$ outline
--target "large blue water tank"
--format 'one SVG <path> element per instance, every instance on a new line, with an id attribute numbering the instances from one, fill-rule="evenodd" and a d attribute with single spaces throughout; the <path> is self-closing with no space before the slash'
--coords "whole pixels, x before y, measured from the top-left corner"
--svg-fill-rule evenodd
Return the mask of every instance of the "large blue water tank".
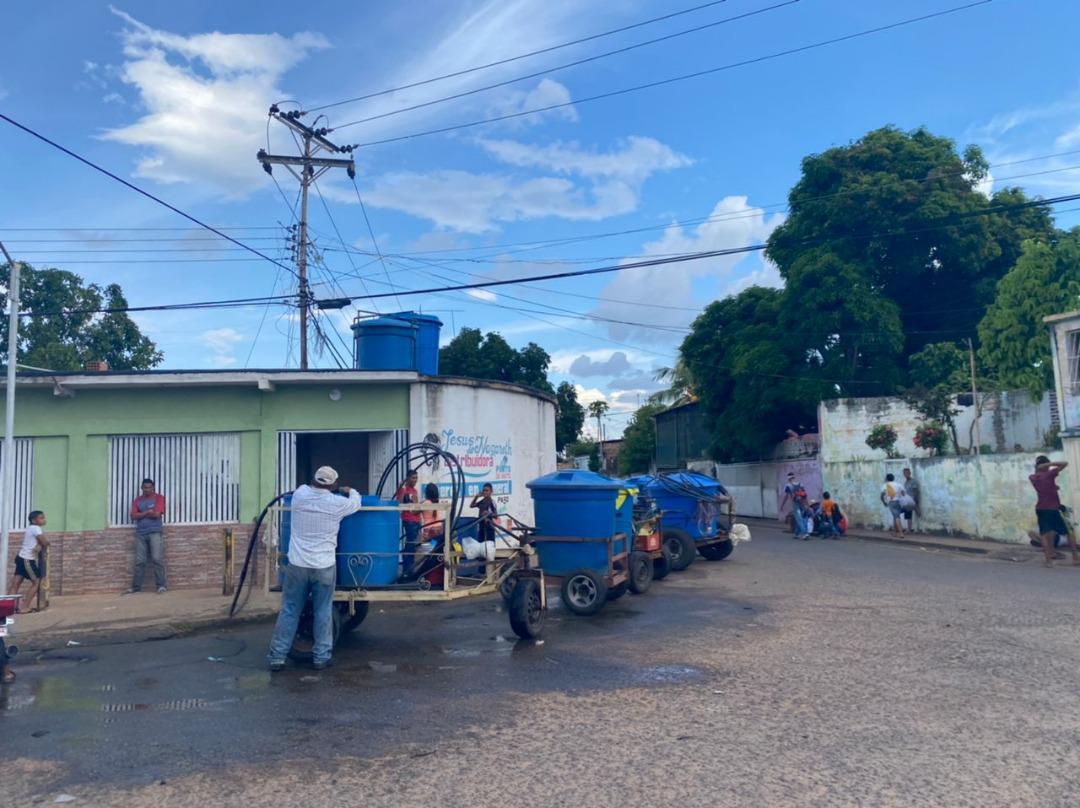
<path id="1" fill-rule="evenodd" d="M 343 519 L 339 529 L 336 561 L 338 589 L 353 589 L 388 585 L 397 581 L 400 549 L 401 525 L 400 512 L 392 510 L 382 511 L 368 511 L 362 510 Z M 399 505 L 395 500 L 364 495 L 361 502 L 366 506 L 383 506 L 395 508 Z"/>
<path id="2" fill-rule="evenodd" d="M 586 470 L 573 469 L 554 472 L 526 483 L 533 500 L 535 521 L 538 537 L 558 537 L 608 539 L 622 530 L 617 518 L 617 502 L 623 483 Z M 541 540 L 536 545 L 541 567 L 551 575 L 563 575 L 575 569 L 586 568 L 605 573 L 608 569 L 607 545 L 599 542 L 565 542 Z M 621 539 L 615 543 L 614 553 L 624 553 L 626 543 Z"/>
<path id="3" fill-rule="evenodd" d="M 433 315 L 424 314 L 410 311 L 391 314 L 387 316 L 397 319 L 403 320 L 414 324 L 416 328 L 416 360 L 415 369 L 424 375 L 434 376 L 438 374 L 439 348 L 440 331 L 443 324 L 439 318 Z"/>
<path id="4" fill-rule="evenodd" d="M 386 316 L 356 321 L 352 326 L 354 333 L 354 356 L 356 370 L 415 370 L 418 351 L 418 327 L 410 321 L 391 316 Z"/>
<path id="5" fill-rule="evenodd" d="M 634 478 L 642 492 L 653 500 L 662 512 L 663 526 L 683 529 L 694 539 L 709 539 L 717 534 L 717 521 L 715 517 L 706 524 L 699 517 L 699 499 L 682 489 L 687 488 L 698 491 L 704 496 L 713 497 L 727 492 L 719 481 L 697 472 L 675 472 L 658 478 L 646 476 Z M 672 483 L 665 485 L 665 479 Z"/>

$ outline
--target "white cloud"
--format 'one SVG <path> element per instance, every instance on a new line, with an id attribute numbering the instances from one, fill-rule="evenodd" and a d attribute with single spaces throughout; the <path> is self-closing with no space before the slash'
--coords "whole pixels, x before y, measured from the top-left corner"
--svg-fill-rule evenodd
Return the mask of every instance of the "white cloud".
<path id="1" fill-rule="evenodd" d="M 763 264 L 761 257 L 749 257 L 745 254 L 734 254 L 648 268 L 626 270 L 616 274 L 600 295 L 639 304 L 661 300 L 666 306 L 703 307 L 713 300 L 738 289 L 740 284 L 750 285 L 753 279 L 775 284 L 775 269 Z M 707 220 L 692 228 L 671 225 L 659 239 L 644 246 L 644 256 L 692 253 L 747 246 L 764 242 L 772 231 L 783 221 L 783 214 L 767 215 L 762 209 L 749 206 L 746 196 L 728 196 L 718 202 Z M 673 308 L 645 309 L 641 306 L 605 301 L 594 307 L 594 313 L 606 317 L 656 326 L 687 327 L 694 317 L 694 312 Z M 613 323 L 607 327 L 615 339 L 637 336 L 654 344 L 658 342 L 672 344 L 681 339 L 678 333 L 667 334 L 654 328 Z M 735 271 L 745 261 L 754 268 L 745 277 L 733 278 Z"/>
<path id="2" fill-rule="evenodd" d="M 630 137 L 610 151 L 585 150 L 577 144 L 556 144 L 542 146 L 510 140 L 482 140 L 478 143 L 494 158 L 516 168 L 538 168 L 556 171 L 560 176 L 525 176 L 503 173 L 477 173 L 446 169 L 426 173 L 400 172 L 381 175 L 365 195 L 370 204 L 431 220 L 438 226 L 466 233 L 484 233 L 495 229 L 498 223 L 551 217 L 580 221 L 597 221 L 637 210 L 640 200 L 642 184 L 653 174 L 691 165 L 691 160 L 652 138 Z M 348 194 L 334 195 L 347 202 Z"/>
<path id="3" fill-rule="evenodd" d="M 142 148 L 145 154 L 137 160 L 136 174 L 165 183 L 203 181 L 214 184 L 231 196 L 241 196 L 261 185 L 265 178 L 253 160 L 253 150 L 265 141 L 265 116 L 270 103 L 286 95 L 277 85 L 284 74 L 312 52 L 329 46 L 320 34 L 304 32 L 288 37 L 277 34 L 228 34 L 217 32 L 184 36 L 153 29 L 120 10 L 110 7 L 127 24 L 121 34 L 125 59 L 119 75 L 122 81 L 136 90 L 146 114 L 135 123 L 105 132 L 104 138 Z M 97 65 L 87 64 L 88 74 L 97 75 Z"/>
<path id="4" fill-rule="evenodd" d="M 224 327 L 204 331 L 200 336 L 200 342 L 211 352 L 208 358 L 209 364 L 213 367 L 228 367 L 236 364 L 237 360 L 233 352 L 238 343 L 244 341 L 244 336 L 234 328 Z"/>
<path id="5" fill-rule="evenodd" d="M 481 301 L 492 302 L 496 301 L 498 297 L 496 294 L 484 289 L 469 289 L 464 292 L 470 296 Z"/>
<path id="6" fill-rule="evenodd" d="M 534 88 L 527 90 L 515 89 L 503 90 L 501 96 L 490 107 L 491 117 L 526 112 L 530 110 L 546 110 L 535 114 L 523 115 L 511 121 L 518 127 L 538 124 L 543 118 L 550 116 L 576 123 L 579 119 L 577 111 L 571 104 L 572 98 L 569 89 L 559 82 L 545 77 Z M 549 106 L 555 109 L 548 110 Z"/>
<path id="7" fill-rule="evenodd" d="M 585 354 L 579 355 L 571 364 L 568 372 L 572 375 L 579 377 L 602 376 L 619 376 L 630 371 L 632 367 L 625 352 L 615 350 L 607 360 L 595 361 Z"/>
<path id="8" fill-rule="evenodd" d="M 553 372 L 564 374 L 568 374 L 572 365 L 577 361 L 583 358 L 591 363 L 600 364 L 610 362 L 614 354 L 618 353 L 627 359 L 630 364 L 639 369 L 647 368 L 651 362 L 651 358 L 644 353 L 628 349 L 599 348 L 586 350 L 572 349 L 562 349 L 554 351 L 551 355 L 550 367 Z"/>

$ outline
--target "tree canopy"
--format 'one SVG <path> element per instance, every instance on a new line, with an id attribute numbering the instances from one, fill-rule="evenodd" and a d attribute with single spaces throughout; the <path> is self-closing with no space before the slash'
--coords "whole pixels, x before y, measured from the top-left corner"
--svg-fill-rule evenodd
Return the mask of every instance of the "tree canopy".
<path id="1" fill-rule="evenodd" d="M 125 309 L 128 304 L 119 284 L 87 284 L 79 275 L 54 268 L 38 269 L 21 263 L 19 299 L 22 311 L 30 313 L 20 323 L 18 355 L 20 364 L 60 371 L 78 371 L 89 361 L 105 360 L 115 370 L 143 370 L 153 368 L 162 362 L 163 356 L 153 341 L 144 335 L 126 312 L 90 313 L 99 309 Z M 5 310 L 8 304 L 7 291 L 10 278 L 10 266 L 0 266 L 0 282 L 5 290 L 0 299 Z M 6 358 L 7 346 L 7 329 L 3 328 L 0 337 L 0 350 Z"/>
<path id="2" fill-rule="evenodd" d="M 921 129 L 908 132 L 889 126 L 870 132 L 856 142 L 804 158 L 800 179 L 789 194 L 790 216 L 770 236 L 765 255 L 778 266 L 784 289 L 753 288 L 708 305 L 681 346 L 681 358 L 710 424 L 713 456 L 721 460 L 753 459 L 767 454 L 788 429 L 803 429 L 816 423 L 815 406 L 826 397 L 893 395 L 916 388 L 942 390 L 963 340 L 986 344 L 983 363 L 1028 379 L 1045 373 L 1046 336 L 1032 331 L 1029 349 L 1003 351 L 992 330 L 1005 328 L 1009 312 L 1025 311 L 1025 320 L 1036 330 L 1035 308 L 1056 305 L 1067 284 L 1035 292 L 1055 271 L 1059 278 L 1075 255 L 1076 239 L 1063 246 L 1046 207 L 1004 208 L 1029 202 L 1021 190 L 1011 187 L 988 196 L 982 187 L 989 166 L 976 146 L 959 153 L 954 142 Z M 1059 254 L 1031 254 L 1030 243 L 1056 243 Z M 1029 306 L 1013 305 L 1027 292 Z M 1004 366 L 992 351 L 1011 357 Z"/>
<path id="3" fill-rule="evenodd" d="M 647 472 L 655 454 L 656 444 L 656 433 L 654 415 L 664 409 L 664 405 L 657 403 L 649 403 L 639 408 L 630 418 L 624 430 L 618 460 L 619 474 L 626 475 L 642 472 Z"/>
<path id="4" fill-rule="evenodd" d="M 585 410 L 578 401 L 575 386 L 565 381 L 558 386 L 556 393 L 558 409 L 556 419 L 556 451 L 563 451 L 568 445 L 577 441 L 580 436 L 585 420 Z"/>
<path id="5" fill-rule="evenodd" d="M 479 379 L 517 383 L 527 385 L 552 395 L 556 391 L 547 378 L 547 369 L 550 363 L 550 356 L 542 347 L 531 342 L 520 350 L 511 347 L 502 336 L 495 332 L 483 334 L 480 329 L 462 328 L 454 339 L 439 350 L 440 373 Z"/>

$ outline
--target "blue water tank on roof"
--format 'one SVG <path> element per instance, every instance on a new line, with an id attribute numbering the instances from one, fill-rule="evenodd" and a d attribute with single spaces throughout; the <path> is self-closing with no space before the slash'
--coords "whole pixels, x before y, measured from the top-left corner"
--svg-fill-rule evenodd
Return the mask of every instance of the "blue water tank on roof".
<path id="1" fill-rule="evenodd" d="M 416 360 L 415 369 L 425 375 L 434 376 L 438 374 L 439 351 L 439 342 L 442 323 L 437 316 L 409 311 L 391 314 L 387 316 L 412 323 L 416 329 Z"/>
<path id="2" fill-rule="evenodd" d="M 416 366 L 417 342 L 417 327 L 412 322 L 390 316 L 359 320 L 352 325 L 354 333 L 354 357 L 356 370 L 414 370 Z"/>

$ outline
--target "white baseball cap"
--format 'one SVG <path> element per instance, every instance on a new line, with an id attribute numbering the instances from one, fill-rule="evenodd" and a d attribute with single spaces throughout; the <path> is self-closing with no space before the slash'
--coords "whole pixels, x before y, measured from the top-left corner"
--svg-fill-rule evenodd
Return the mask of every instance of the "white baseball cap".
<path id="1" fill-rule="evenodd" d="M 331 467 L 327 466 L 322 466 L 315 472 L 314 479 L 317 483 L 324 485 L 333 485 L 337 480 L 339 475 L 337 471 Z"/>

